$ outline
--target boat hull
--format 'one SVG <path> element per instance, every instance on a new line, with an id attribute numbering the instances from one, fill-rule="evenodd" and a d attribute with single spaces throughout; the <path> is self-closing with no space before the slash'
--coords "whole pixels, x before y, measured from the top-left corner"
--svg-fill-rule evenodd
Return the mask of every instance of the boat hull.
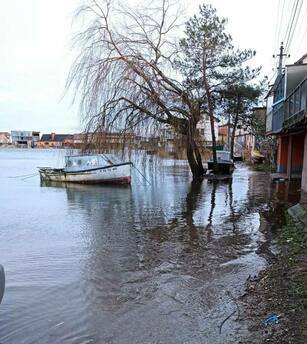
<path id="1" fill-rule="evenodd" d="M 78 172 L 67 172 L 63 169 L 41 168 L 39 170 L 41 181 L 46 182 L 46 181 L 53 182 L 73 183 L 88 184 L 131 184 L 131 163 L 125 163 L 121 164 L 115 165 Z"/>
<path id="2" fill-rule="evenodd" d="M 233 173 L 234 169 L 234 164 L 230 162 L 219 162 L 217 163 L 218 167 L 218 173 L 224 175 L 229 175 Z M 209 161 L 207 162 L 208 166 L 208 170 L 213 170 L 214 168 L 214 166 L 213 161 Z"/>

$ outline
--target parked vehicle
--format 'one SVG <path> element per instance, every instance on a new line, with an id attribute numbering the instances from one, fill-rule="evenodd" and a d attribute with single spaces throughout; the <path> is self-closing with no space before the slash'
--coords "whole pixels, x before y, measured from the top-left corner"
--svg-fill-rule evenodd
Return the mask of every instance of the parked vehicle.
<path id="1" fill-rule="evenodd" d="M 132 162 L 121 162 L 111 155 L 105 154 L 97 154 L 95 155 L 83 155 L 65 156 L 65 167 L 63 168 L 39 167 L 39 170 L 41 181 L 78 183 L 87 184 L 102 184 L 106 183 L 125 184 L 131 184 L 131 170 Z"/>
<path id="2" fill-rule="evenodd" d="M 3 266 L 0 263 L 0 304 L 3 298 L 5 287 L 5 274 Z"/>

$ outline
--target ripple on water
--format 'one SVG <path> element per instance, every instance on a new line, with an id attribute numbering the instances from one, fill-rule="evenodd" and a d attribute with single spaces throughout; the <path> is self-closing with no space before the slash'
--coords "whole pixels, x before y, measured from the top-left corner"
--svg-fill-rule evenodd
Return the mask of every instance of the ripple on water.
<path id="1" fill-rule="evenodd" d="M 38 165 L 52 165 L 57 161 L 61 161 L 65 152 L 26 150 L 0 150 L 0 179 L 1 183 L 0 204 L 0 263 L 6 267 L 7 288 L 0 310 L 0 344 L 23 343 L 177 343 L 236 343 L 249 334 L 245 324 L 229 320 L 223 327 L 223 333 L 219 335 L 219 323 L 237 307 L 233 301 L 242 291 L 246 278 L 263 267 L 266 261 L 257 254 L 260 245 L 267 240 L 266 232 L 282 224 L 286 202 L 296 202 L 297 196 L 294 185 L 287 194 L 281 185 L 272 185 L 267 174 L 252 172 L 242 164 L 238 165 L 231 182 L 215 182 L 191 183 L 186 163 L 155 159 L 147 164 L 151 186 L 135 180 L 131 188 L 83 186 L 41 187 L 37 177 L 24 181 L 7 177 L 14 175 L 32 173 Z"/>

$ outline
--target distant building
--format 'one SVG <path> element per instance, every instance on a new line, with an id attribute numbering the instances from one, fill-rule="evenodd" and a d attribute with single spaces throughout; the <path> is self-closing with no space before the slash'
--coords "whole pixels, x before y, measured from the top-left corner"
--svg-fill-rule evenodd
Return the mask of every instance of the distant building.
<path id="1" fill-rule="evenodd" d="M 210 119 L 208 114 L 204 114 L 202 119 L 198 122 L 196 128 L 200 141 L 204 142 L 207 146 L 211 146 L 212 144 L 212 137 Z M 220 121 L 218 118 L 214 117 L 214 130 L 216 141 L 218 140 L 218 126 Z"/>
<path id="2" fill-rule="evenodd" d="M 15 131 L 11 131 L 11 141 L 14 145 L 22 147 L 34 147 L 39 140 L 40 138 L 40 132 L 36 131 L 19 131 L 13 130 Z"/>
<path id="3" fill-rule="evenodd" d="M 88 137 L 88 135 L 84 133 L 78 133 L 73 135 L 73 143 L 74 147 L 80 147 L 87 141 Z"/>
<path id="4" fill-rule="evenodd" d="M 0 132 L 0 144 L 6 144 L 10 143 L 10 133 L 6 132 Z"/>
<path id="5" fill-rule="evenodd" d="M 74 142 L 74 135 L 68 134 L 60 134 L 53 133 L 49 134 L 43 134 L 39 142 L 37 142 L 37 147 L 42 148 L 51 148 L 72 147 Z"/>
<path id="6" fill-rule="evenodd" d="M 259 144 L 262 144 L 259 142 L 257 142 L 257 138 L 253 135 L 253 124 L 252 122 L 251 128 L 247 128 L 240 125 L 237 126 L 235 134 L 235 144 L 240 146 L 244 149 L 250 151 L 256 148 L 260 150 Z M 227 145 L 230 143 L 230 139 L 229 135 L 232 136 L 233 125 L 227 123 L 219 126 L 218 133 L 219 131 L 219 143 Z M 265 126 L 266 111 L 266 107 L 255 107 L 252 111 L 252 115 L 253 121 L 259 124 L 263 123 L 263 126 Z"/>
<path id="7" fill-rule="evenodd" d="M 199 142 L 205 146 L 212 146 L 212 137 L 210 120 L 208 114 L 204 114 L 200 121 L 197 123 L 196 130 L 196 134 L 197 134 L 196 138 Z M 182 139 L 181 135 L 175 132 L 172 126 L 168 125 L 164 125 L 160 131 L 160 141 L 162 145 L 171 146 L 176 145 L 181 142 L 184 145 L 184 139 Z M 220 121 L 218 118 L 214 117 L 214 129 L 216 140 L 218 140 L 218 124 Z"/>
<path id="8" fill-rule="evenodd" d="M 135 144 L 136 140 L 135 134 L 130 132 L 98 132 L 96 133 L 79 133 L 73 135 L 73 141 L 74 147 L 79 148 L 85 145 L 89 146 L 98 147 L 107 147 L 120 145 L 125 144 L 130 145 Z"/>

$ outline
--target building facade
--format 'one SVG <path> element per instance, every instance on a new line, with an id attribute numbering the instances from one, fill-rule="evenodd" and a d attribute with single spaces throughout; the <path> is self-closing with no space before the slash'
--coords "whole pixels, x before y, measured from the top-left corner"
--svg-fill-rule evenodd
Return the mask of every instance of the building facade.
<path id="1" fill-rule="evenodd" d="M 40 139 L 40 132 L 36 131 L 23 131 L 15 130 L 11 131 L 11 143 L 19 147 L 34 147 L 36 144 Z"/>
<path id="2" fill-rule="evenodd" d="M 10 133 L 6 132 L 0 132 L 0 145 L 3 144 L 9 144 L 10 142 Z"/>
<path id="3" fill-rule="evenodd" d="M 277 172 L 285 174 L 288 179 L 291 179 L 294 175 L 302 177 L 302 190 L 307 191 L 306 169 L 307 167 L 307 96 L 307 53 L 302 58 L 292 65 L 285 66 L 284 71 L 280 71 L 271 89 L 267 96 L 267 109 L 266 130 L 268 135 L 276 135 L 278 139 L 277 164 Z"/>
<path id="4" fill-rule="evenodd" d="M 204 146 L 212 146 L 212 137 L 210 120 L 208 115 L 204 114 L 200 121 L 197 123 L 196 130 L 196 138 L 199 143 Z M 175 132 L 172 126 L 166 124 L 161 128 L 159 136 L 159 140 L 162 145 L 171 146 L 179 144 L 177 143 L 182 143 L 182 145 L 185 145 L 185 141 L 180 134 Z M 220 120 L 214 116 L 214 129 L 216 141 L 218 141 L 219 128 L 219 124 Z"/>
<path id="5" fill-rule="evenodd" d="M 52 133 L 50 134 L 43 134 L 39 142 L 37 142 L 37 147 L 42 148 L 54 148 L 71 147 L 73 146 L 74 138 L 74 136 L 69 134 L 60 134 Z"/>

